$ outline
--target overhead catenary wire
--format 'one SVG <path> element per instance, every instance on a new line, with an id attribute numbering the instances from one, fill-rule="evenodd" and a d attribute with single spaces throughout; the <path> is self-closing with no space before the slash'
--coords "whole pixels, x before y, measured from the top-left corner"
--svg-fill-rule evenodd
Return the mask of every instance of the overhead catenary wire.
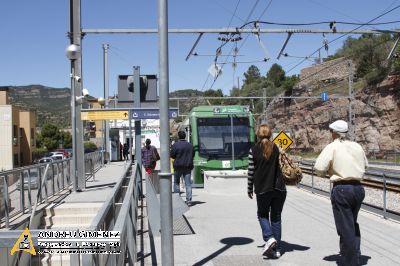
<path id="1" fill-rule="evenodd" d="M 252 21 L 248 22 L 241 27 L 242 28 L 251 24 L 255 23 L 271 25 L 286 26 L 307 26 L 318 25 L 322 25 L 326 24 L 329 25 L 333 20 L 329 21 L 312 22 L 304 23 L 284 23 L 280 22 L 262 21 Z M 400 19 L 395 21 L 382 22 L 372 23 L 363 23 L 339 21 L 335 21 L 336 24 L 352 25 L 367 26 L 372 26 L 383 25 L 400 23 Z"/>
<path id="2" fill-rule="evenodd" d="M 400 5 L 397 5 L 397 6 L 387 11 L 363 24 L 359 26 L 347 33 L 343 34 L 336 38 L 328 42 L 328 44 L 329 44 L 338 40 L 350 34 L 360 28 L 371 22 L 376 20 L 385 15 L 399 8 L 400 8 Z M 287 73 L 288 73 L 306 61 L 306 59 L 303 59 L 297 64 L 286 72 Z M 308 56 L 309 57 L 313 56 L 319 49 L 324 48 L 324 46 L 320 47 Z"/>
<path id="3" fill-rule="evenodd" d="M 228 28 L 230 27 L 234 17 L 236 16 L 236 13 L 241 0 L 238 0 L 236 5 L 235 8 L 235 9 L 228 24 Z M 209 79 L 210 75 L 210 73 L 208 73 L 206 79 L 206 80 L 203 85 L 202 90 L 204 89 L 205 85 Z M 214 62 L 216 62 L 216 59 L 214 59 Z"/>
<path id="4" fill-rule="evenodd" d="M 370 23 L 373 21 L 389 13 L 398 8 L 398 6 L 397 6 L 393 8 L 366 23 L 356 23 L 350 22 L 336 21 L 337 24 L 341 24 L 341 23 L 345 24 L 354 25 L 359 25 L 359 27 L 357 27 L 351 31 L 336 38 L 327 43 L 331 43 L 336 41 L 345 36 L 350 34 L 360 28 L 364 26 L 370 26 L 379 25 L 392 24 L 400 22 L 400 21 L 391 21 L 375 23 Z M 320 70 L 319 71 L 308 76 L 300 80 L 303 81 L 307 79 L 308 79 L 322 71 L 328 68 L 333 67 L 333 65 L 332 65 Z M 309 59 L 317 52 L 325 46 L 322 46 L 318 49 L 308 57 L 302 57 L 306 60 L 301 61 L 303 62 Z M 246 37 L 239 49 L 242 47 L 247 38 Z M 339 82 L 340 81 L 336 81 L 336 82 L 329 84 L 333 85 Z M 302 24 L 298 23 L 295 25 L 304 25 L 304 23 Z M 331 21 L 326 21 L 323 23 L 328 23 Z M 249 26 L 250 22 L 246 24 Z M 287 72 L 289 72 L 293 69 L 291 69 Z M 216 79 L 215 79 L 213 83 L 214 84 Z M 225 64 L 223 63 L 218 63 L 221 64 Z M 296 64 L 296 66 L 294 68 L 298 66 Z M 239 28 L 243 28 L 243 25 L 242 27 Z M 211 85 L 210 90 L 212 87 Z M 386 42 L 389 40 L 385 41 Z"/>
<path id="5" fill-rule="evenodd" d="M 325 70 L 335 66 L 343 62 L 344 60 L 349 59 L 351 59 L 348 57 L 344 57 L 343 60 L 340 60 L 331 65 L 325 67 L 301 79 L 297 82 L 301 82 L 306 80 L 320 73 Z M 391 40 L 385 40 L 378 43 L 372 47 L 370 48 L 373 49 L 374 49 L 381 45 L 386 43 Z"/>
<path id="6" fill-rule="evenodd" d="M 331 10 L 341 15 L 349 18 L 355 21 L 361 22 L 361 23 L 363 22 L 358 19 L 350 16 L 341 11 L 326 5 L 322 4 L 322 3 L 311 0 L 308 0 L 311 2 L 318 5 L 323 7 L 329 10 Z M 389 6 L 382 11 L 383 12 L 387 11 L 388 10 L 395 4 L 400 0 L 394 0 Z M 370 28 L 376 29 L 377 28 L 372 25 L 368 25 L 366 26 L 371 26 Z"/>
<path id="7" fill-rule="evenodd" d="M 258 4 L 259 0 L 257 0 L 253 6 L 253 7 L 250 12 L 243 26 L 239 27 L 241 28 L 244 28 L 251 16 L 255 10 L 255 9 Z M 272 0 L 270 0 L 270 1 L 266 7 L 261 14 L 259 18 L 260 19 L 265 13 L 270 6 L 272 2 Z M 241 45 L 238 49 L 239 52 L 241 48 L 242 48 L 244 44 L 247 40 L 250 35 L 248 34 L 244 40 L 243 41 Z M 214 80 L 210 87 L 211 90 L 216 81 L 218 77 L 218 75 Z M 230 54 L 232 54 L 234 47 L 232 47 L 229 53 Z M 217 50 L 222 48 L 221 45 Z M 226 63 L 228 59 L 228 56 L 225 61 Z M 228 41 L 223 44 L 224 45 L 228 43 Z M 215 58 L 215 62 L 217 59 L 218 58 Z"/>

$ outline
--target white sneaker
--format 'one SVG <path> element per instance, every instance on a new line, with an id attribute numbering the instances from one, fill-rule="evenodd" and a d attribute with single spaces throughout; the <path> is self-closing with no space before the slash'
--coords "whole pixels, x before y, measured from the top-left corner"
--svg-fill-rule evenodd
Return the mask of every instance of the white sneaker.
<path id="1" fill-rule="evenodd" d="M 263 255 L 266 256 L 271 254 L 273 249 L 276 245 L 277 242 L 276 241 L 274 237 L 272 237 L 265 243 L 264 252 L 263 250 Z"/>

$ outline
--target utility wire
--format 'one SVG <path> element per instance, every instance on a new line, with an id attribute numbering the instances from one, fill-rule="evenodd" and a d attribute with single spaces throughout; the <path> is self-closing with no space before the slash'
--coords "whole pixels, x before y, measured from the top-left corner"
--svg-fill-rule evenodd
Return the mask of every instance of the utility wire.
<path id="1" fill-rule="evenodd" d="M 254 63 L 258 63 L 267 62 L 267 60 L 263 59 L 265 60 L 261 60 L 245 61 L 238 61 L 226 62 L 228 61 L 222 62 L 217 62 L 217 63 L 222 65 L 226 64 L 230 64 L 234 63 L 238 64 L 243 63 L 247 64 Z"/>
<path id="2" fill-rule="evenodd" d="M 262 21 L 251 21 L 245 24 L 240 28 L 242 28 L 248 25 L 255 23 L 271 25 L 288 26 L 308 26 L 315 25 L 328 24 L 334 21 L 331 21 L 333 20 L 329 21 L 312 22 L 306 23 L 282 23 L 278 22 Z M 335 21 L 336 24 L 353 25 L 369 26 L 382 25 L 399 23 L 400 21 L 400 20 L 395 20 L 397 21 L 380 22 L 374 23 L 364 23 L 337 21 Z"/>
<path id="3" fill-rule="evenodd" d="M 243 26 L 240 27 L 241 29 L 245 27 L 248 23 L 246 22 L 249 20 L 255 9 L 258 4 L 259 0 L 257 0 L 253 6 Z M 264 15 L 266 11 L 270 6 L 272 2 L 272 0 L 270 0 L 269 4 L 267 6 L 263 11 L 259 18 L 260 18 Z M 247 40 L 250 35 L 249 33 L 244 40 L 241 45 L 238 49 L 238 53 L 239 52 L 241 48 Z M 218 77 L 217 75 L 210 87 L 211 90 L 216 81 Z M 232 37 L 226 41 L 223 45 L 223 46 L 227 44 L 231 39 Z M 230 54 L 232 54 L 233 49 L 234 51 L 234 47 L 233 45 L 229 53 Z M 228 56 L 225 61 L 225 63 L 227 62 L 228 58 Z M 221 45 L 217 50 L 223 47 Z M 217 57 L 216 55 L 215 62 L 217 61 Z"/>
<path id="4" fill-rule="evenodd" d="M 318 5 L 323 7 L 329 10 L 331 10 L 341 15 L 349 18 L 355 21 L 362 22 L 360 20 L 350 16 L 344 13 L 339 10 L 336 9 L 323 4 L 315 1 L 313 0 L 308 0 L 311 2 Z M 398 0 L 394 0 L 385 10 L 381 11 L 384 12 L 390 9 Z M 372 26 L 371 28 L 376 29 L 376 28 Z"/>
<path id="5" fill-rule="evenodd" d="M 320 73 L 325 70 L 335 66 L 343 62 L 344 61 L 340 60 L 339 61 L 331 65 L 325 67 L 301 79 L 300 78 L 298 82 L 301 82 L 306 80 Z M 380 46 L 385 43 L 392 40 L 388 39 L 390 40 L 385 40 L 381 42 L 378 43 L 372 47 L 371 48 L 371 49 L 375 49 L 376 47 Z M 348 57 L 344 57 L 344 60 L 349 59 L 351 59 Z M 331 83 L 334 84 L 336 83 Z"/>
<path id="6" fill-rule="evenodd" d="M 226 45 L 232 38 L 235 35 L 231 35 L 231 37 L 218 47 L 216 51 L 217 51 L 217 53 L 215 57 L 214 62 L 216 64 L 218 57 L 218 51 L 221 51 L 222 47 Z M 259 0 L 257 0 L 253 6 L 248 16 L 245 21 L 245 25 L 247 21 L 248 21 L 255 9 L 258 4 Z M 219 74 L 217 74 L 212 83 L 209 89 L 213 89 L 212 88 L 219 76 Z M 228 53 L 231 54 L 234 48 L 235 47 L 232 47 L 230 52 Z M 228 58 L 229 57 L 227 57 L 226 62 Z"/>
<path id="7" fill-rule="evenodd" d="M 223 5 L 217 1 L 213 0 L 212 2 L 213 2 L 229 12 L 230 13 L 234 15 L 231 15 L 243 22 L 245 22 L 244 20 L 237 15 L 236 14 L 236 10 L 235 13 L 231 13 L 233 12 L 227 8 Z"/>
<path id="8" fill-rule="evenodd" d="M 235 17 L 239 4 L 241 0 L 238 0 L 237 4 L 236 5 L 235 9 L 228 24 L 228 28 L 229 28 L 232 22 L 234 17 Z M 204 88 L 204 87 L 210 76 L 210 73 L 208 73 L 207 76 L 205 83 L 203 85 L 202 91 Z M 217 49 L 218 52 L 218 49 L 222 49 L 221 48 L 224 44 L 222 43 L 220 47 L 220 48 Z M 214 60 L 214 64 L 216 64 L 216 59 L 217 61 L 216 57 Z M 239 19 L 243 21 L 243 20 L 239 18 Z"/>
<path id="9" fill-rule="evenodd" d="M 349 32 L 341 35 L 338 37 L 328 42 L 327 44 L 329 44 L 338 40 L 350 34 L 351 34 L 351 32 L 355 31 L 360 28 L 368 24 L 393 11 L 399 8 L 400 8 L 400 5 L 397 6 L 387 11 L 365 23 L 355 28 Z M 307 60 L 305 59 L 304 59 L 301 61 L 293 67 L 286 72 L 287 73 L 291 71 L 297 67 L 301 64 Z M 308 56 L 309 57 L 313 56 L 319 49 L 324 48 L 324 46 L 320 47 Z"/>

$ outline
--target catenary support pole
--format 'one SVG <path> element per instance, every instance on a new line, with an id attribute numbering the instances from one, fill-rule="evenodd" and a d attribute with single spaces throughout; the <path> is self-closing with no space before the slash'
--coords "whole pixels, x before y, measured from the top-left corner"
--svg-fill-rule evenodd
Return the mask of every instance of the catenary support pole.
<path id="1" fill-rule="evenodd" d="M 234 124 L 233 119 L 233 115 L 230 115 L 231 125 L 231 137 L 232 153 L 232 169 L 233 171 L 237 170 L 235 168 L 235 156 L 234 143 L 234 139 L 233 124 Z"/>
<path id="2" fill-rule="evenodd" d="M 72 173 L 73 191 L 77 192 L 77 185 L 78 185 L 76 172 L 77 170 L 77 166 L 76 164 L 77 162 L 74 156 L 75 156 L 76 142 L 76 136 L 73 129 L 76 128 L 75 109 L 76 108 L 75 103 L 76 96 L 75 95 L 75 77 L 74 79 L 75 73 L 74 64 L 71 60 L 71 125 L 73 134 L 72 135 L 72 152 L 73 150 L 72 157 L 71 171 Z"/>
<path id="3" fill-rule="evenodd" d="M 128 133 L 129 139 L 129 150 L 128 154 L 129 162 L 130 160 L 132 164 L 133 162 L 132 150 L 133 144 L 132 129 L 131 116 L 132 118 L 131 110 L 128 111 L 129 125 L 129 135 Z"/>
<path id="4" fill-rule="evenodd" d="M 353 82 L 353 71 L 352 62 L 350 59 L 348 62 L 348 79 L 349 107 L 349 136 L 350 140 L 354 141 L 356 140 L 355 133 L 355 117 L 353 105 L 354 105 L 354 101 Z"/>
<path id="5" fill-rule="evenodd" d="M 134 122 L 135 134 L 135 157 L 137 164 L 137 168 L 138 166 L 141 171 L 142 167 L 141 146 L 142 146 L 141 141 L 141 120 L 135 120 Z M 133 107 L 135 108 L 139 108 L 141 107 L 141 103 L 140 101 L 141 97 L 140 78 L 140 67 L 138 66 L 134 66 L 133 69 L 134 92 Z M 142 187 L 142 179 L 140 179 L 139 182 L 139 196 L 142 197 L 143 190 Z M 131 117 L 128 118 L 131 119 Z"/>
<path id="6" fill-rule="evenodd" d="M 105 105 L 105 109 L 108 109 L 109 105 L 109 79 L 108 58 L 108 51 L 109 45 L 107 44 L 103 44 L 103 77 L 104 93 Z M 110 158 L 110 148 L 109 135 L 109 131 L 110 127 L 109 126 L 110 121 L 105 119 L 104 124 L 105 122 L 104 135 L 104 141 L 105 151 L 107 155 L 108 153 L 108 158 Z"/>
<path id="7" fill-rule="evenodd" d="M 172 216 L 172 199 L 170 162 L 169 145 L 169 77 L 168 52 L 168 0 L 158 0 L 158 30 L 159 52 L 159 68 L 160 102 L 160 124 L 161 160 L 160 185 L 160 207 L 161 229 L 162 265 L 170 266 L 174 265 L 173 229 Z"/>
<path id="8" fill-rule="evenodd" d="M 74 83 L 74 93 L 74 97 L 71 101 L 72 115 L 71 114 L 73 129 L 72 127 L 73 150 L 73 178 L 76 185 L 74 185 L 74 191 L 80 191 L 85 189 L 86 184 L 84 166 L 84 156 L 83 133 L 83 126 L 80 114 L 81 112 L 81 104 L 77 103 L 75 96 L 82 96 L 82 90 L 83 80 L 81 77 L 78 82 L 75 78 Z M 70 0 L 70 43 L 81 47 L 81 0 Z M 82 68 L 81 64 L 82 60 L 82 47 L 78 58 L 72 61 L 71 63 L 73 71 L 73 79 L 75 76 L 82 77 Z"/>

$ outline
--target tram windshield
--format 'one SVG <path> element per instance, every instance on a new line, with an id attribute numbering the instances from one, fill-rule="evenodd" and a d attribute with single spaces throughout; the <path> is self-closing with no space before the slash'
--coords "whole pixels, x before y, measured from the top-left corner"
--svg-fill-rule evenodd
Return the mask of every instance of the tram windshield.
<path id="1" fill-rule="evenodd" d="M 247 156 L 250 148 L 250 134 L 249 119 L 245 117 L 233 117 L 233 131 L 231 127 L 231 117 L 222 117 L 220 118 L 198 118 L 197 122 L 198 134 L 199 154 L 209 159 L 213 159 L 217 160 L 222 159 L 232 159 L 232 145 L 234 149 L 234 159 L 242 159 Z M 232 131 L 233 133 L 233 146 L 232 143 Z"/>

